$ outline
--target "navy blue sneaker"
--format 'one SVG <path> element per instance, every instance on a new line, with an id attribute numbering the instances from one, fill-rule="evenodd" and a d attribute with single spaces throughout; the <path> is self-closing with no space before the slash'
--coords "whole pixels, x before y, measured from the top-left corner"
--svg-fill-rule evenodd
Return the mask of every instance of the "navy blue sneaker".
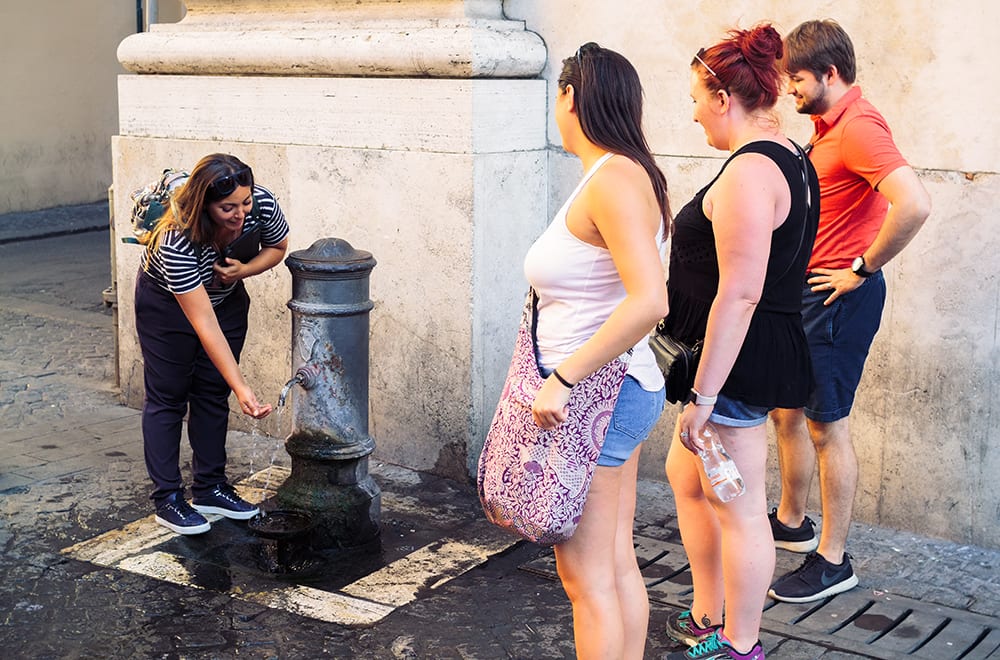
<path id="1" fill-rule="evenodd" d="M 853 570 L 850 562 L 851 556 L 845 553 L 841 564 L 833 564 L 816 552 L 808 554 L 802 566 L 779 579 L 774 583 L 768 593 L 770 597 L 776 600 L 793 603 L 804 603 L 822 599 L 854 588 L 858 583 L 858 579 Z"/>
<path id="2" fill-rule="evenodd" d="M 792 528 L 782 523 L 777 516 L 777 508 L 775 507 L 768 516 L 770 522 L 772 533 L 776 547 L 799 553 L 810 553 L 817 549 L 819 542 L 814 530 L 815 522 L 806 515 L 800 527 Z"/>
<path id="3" fill-rule="evenodd" d="M 185 500 L 182 492 L 177 491 L 157 504 L 155 519 L 156 522 L 179 534 L 186 535 L 192 535 L 204 533 L 210 530 L 210 523 Z"/>
<path id="4" fill-rule="evenodd" d="M 242 499 L 231 485 L 227 483 L 216 484 L 209 493 L 195 497 L 193 501 L 194 508 L 199 512 L 217 514 L 228 518 L 240 520 L 247 520 L 259 514 L 259 508 Z"/>

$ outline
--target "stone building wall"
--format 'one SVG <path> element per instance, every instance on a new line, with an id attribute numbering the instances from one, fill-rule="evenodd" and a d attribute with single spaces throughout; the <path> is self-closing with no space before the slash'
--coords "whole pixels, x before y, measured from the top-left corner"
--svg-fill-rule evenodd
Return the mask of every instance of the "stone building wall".
<path id="1" fill-rule="evenodd" d="M 208 151 L 232 151 L 252 163 L 261 181 L 276 191 L 292 225 L 291 249 L 301 249 L 323 236 L 343 237 L 379 260 L 372 277 L 371 431 L 377 442 L 375 458 L 469 479 L 504 375 L 525 283 L 519 266 L 524 252 L 581 174 L 577 161 L 562 151 L 550 111 L 558 63 L 589 39 L 620 51 L 634 61 L 646 87 L 648 136 L 669 181 L 675 209 L 713 174 L 724 155 L 710 150 L 690 116 L 688 67 L 692 54 L 731 27 L 770 17 L 784 33 L 806 18 L 835 17 L 852 33 L 859 56 L 859 83 L 892 125 L 897 140 L 933 197 L 934 213 L 914 242 L 885 270 L 891 293 L 851 422 L 862 466 L 857 519 L 1000 548 L 1000 497 L 989 479 L 1000 472 L 1000 449 L 992 415 L 997 412 L 998 239 L 992 223 L 999 185 L 995 144 L 1000 128 L 991 107 L 997 43 L 989 31 L 1000 19 L 1000 8 L 983 0 L 952 8 L 922 0 L 781 3 L 771 0 L 712 3 L 447 0 L 190 0 L 183 21 L 124 41 L 118 53 L 130 73 L 119 80 L 120 130 L 112 145 L 115 189 L 130 190 L 166 165 L 191 163 Z M 248 283 L 255 301 L 245 369 L 265 399 L 274 400 L 289 371 L 289 275 L 281 268 Z M 141 400 L 141 378 L 128 301 L 122 300 L 120 337 L 123 394 L 133 406 Z M 665 415 L 643 456 L 642 475 L 660 480 L 672 410 Z M 781 115 L 790 136 L 806 140 L 810 125 L 784 101 Z M 138 254 L 118 250 L 119 290 L 128 292 Z M 281 435 L 280 418 L 265 421 L 264 431 Z M 121 232 L 127 208 L 120 195 L 116 207 Z"/>
<path id="2" fill-rule="evenodd" d="M 0 5 L 0 40 L 3 56 L 0 61 L 4 103 L 0 104 L 0 214 L 96 201 L 106 198 L 111 179 L 110 137 L 117 128 L 116 76 L 123 71 L 114 54 L 118 43 L 137 28 L 135 4 L 85 0 L 66 2 L 62 0 L 33 0 L 29 2 L 10 0 Z"/>
<path id="3" fill-rule="evenodd" d="M 621 52 L 634 62 L 646 87 L 646 133 L 667 175 L 673 208 L 678 208 L 716 172 L 724 154 L 711 150 L 691 118 L 688 70 L 694 52 L 720 38 L 730 27 L 747 27 L 767 18 L 784 34 L 803 20 L 828 17 L 838 20 L 852 36 L 858 58 L 858 84 L 888 120 L 901 151 L 917 171 L 933 200 L 933 214 L 909 247 L 885 269 L 889 292 L 882 327 L 874 343 L 850 425 L 862 468 L 855 510 L 858 520 L 996 547 L 1000 546 L 1000 496 L 992 485 L 993 475 L 1000 474 L 1000 435 L 993 417 L 1000 414 L 1000 353 L 997 336 L 1000 290 L 997 225 L 1000 115 L 974 107 L 978 92 L 989 106 L 996 95 L 994 63 L 1000 50 L 992 28 L 1000 22 L 1000 5 L 981 0 L 954 7 L 923 0 L 854 1 L 793 3 L 751 0 L 736 3 L 632 1 L 625 14 L 618 3 L 534 2 L 530 0 L 506 0 L 505 11 L 544 38 L 550 54 L 545 72 L 551 104 L 559 60 L 590 39 Z M 550 214 L 580 176 L 578 162 L 560 152 L 558 134 L 550 118 Z M 644 476 L 661 479 L 666 437 L 675 417 L 669 410 L 646 448 L 641 468 Z M 811 135 L 811 123 L 786 99 L 778 103 L 786 133 L 801 142 Z M 772 450 L 769 493 L 778 497 L 777 460 Z M 819 511 L 818 484 L 813 487 L 812 511 Z"/>

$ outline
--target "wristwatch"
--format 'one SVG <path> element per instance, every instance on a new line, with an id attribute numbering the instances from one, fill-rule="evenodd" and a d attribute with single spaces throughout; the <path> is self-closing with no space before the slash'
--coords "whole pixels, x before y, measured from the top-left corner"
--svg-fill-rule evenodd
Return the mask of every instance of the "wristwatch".
<path id="1" fill-rule="evenodd" d="M 863 255 L 862 255 L 855 258 L 852 264 L 851 269 L 853 273 L 862 278 L 869 278 L 873 273 L 866 270 L 865 267 L 865 260 Z"/>
<path id="2" fill-rule="evenodd" d="M 693 403 L 697 406 L 714 406 L 717 401 L 718 395 L 708 396 L 702 394 L 692 387 L 689 402 Z"/>

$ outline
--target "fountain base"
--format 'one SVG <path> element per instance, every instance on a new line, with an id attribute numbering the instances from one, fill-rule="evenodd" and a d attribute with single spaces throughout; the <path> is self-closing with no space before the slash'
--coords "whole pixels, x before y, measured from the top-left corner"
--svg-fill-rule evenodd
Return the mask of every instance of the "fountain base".
<path id="1" fill-rule="evenodd" d="M 286 444 L 292 462 L 290 474 L 277 490 L 275 500 L 280 508 L 299 511 L 308 511 L 316 523 L 312 538 L 313 546 L 320 551 L 345 549 L 366 545 L 379 537 L 381 528 L 381 491 L 368 472 L 368 457 L 337 459 L 317 458 L 314 452 L 301 452 L 294 435 Z"/>
<path id="2" fill-rule="evenodd" d="M 248 529 L 261 540 L 257 550 L 256 560 L 259 569 L 269 574 L 277 576 L 300 576 L 315 570 L 322 564 L 312 551 L 311 537 L 315 524 L 313 517 L 305 512 L 279 509 L 268 512 L 263 512 L 248 521 Z"/>

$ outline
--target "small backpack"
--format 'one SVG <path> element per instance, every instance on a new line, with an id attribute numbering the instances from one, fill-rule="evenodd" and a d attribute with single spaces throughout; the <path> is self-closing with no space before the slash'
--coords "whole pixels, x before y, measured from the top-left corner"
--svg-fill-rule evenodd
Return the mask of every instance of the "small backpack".
<path id="1" fill-rule="evenodd" d="M 187 171 L 170 168 L 165 168 L 158 179 L 135 191 L 130 195 L 133 205 L 130 218 L 133 232 L 132 237 L 122 237 L 122 243 L 146 245 L 157 223 L 169 207 L 172 194 L 185 183 L 190 176 Z M 260 209 L 255 195 L 249 219 L 257 223 L 260 219 Z"/>
<path id="2" fill-rule="evenodd" d="M 135 191 L 130 195 L 133 205 L 131 215 L 133 237 L 122 237 L 122 243 L 140 244 L 145 245 L 148 241 L 152 231 L 169 206 L 171 197 L 174 191 L 186 182 L 190 174 L 185 171 L 166 168 L 158 179 Z"/>

